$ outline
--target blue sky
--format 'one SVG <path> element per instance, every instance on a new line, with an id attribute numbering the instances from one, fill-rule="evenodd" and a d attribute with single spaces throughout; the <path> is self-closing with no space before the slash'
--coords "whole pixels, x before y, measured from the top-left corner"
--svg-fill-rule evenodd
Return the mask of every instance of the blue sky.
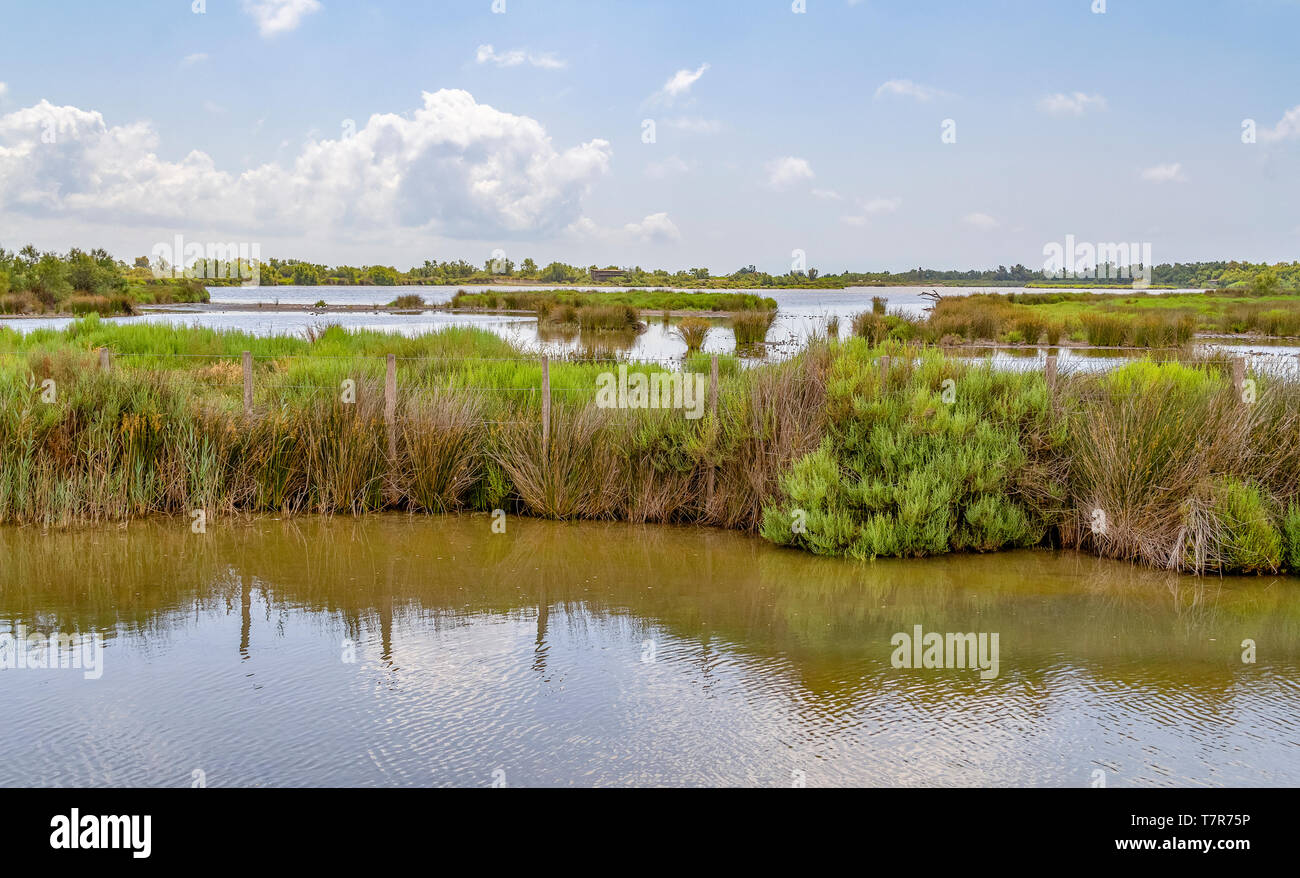
<path id="1" fill-rule="evenodd" d="M 142 0 L 128 4 L 67 0 L 0 4 L 6 33 L 0 78 L 0 245 L 103 246 L 126 258 L 173 239 L 259 242 L 263 254 L 404 267 L 427 258 L 485 260 L 498 247 L 515 259 L 731 270 L 748 263 L 782 273 L 796 248 L 825 271 L 1041 264 L 1044 245 L 1065 240 L 1150 242 L 1156 262 L 1225 258 L 1300 259 L 1300 2 L 1290 0 L 1108 0 L 1099 15 L 1092 0 L 859 0 L 808 0 L 802 14 L 787 0 L 656 2 L 593 0 L 506 0 L 502 15 L 490 0 L 414 3 L 325 0 L 205 0 Z M 1243 120 L 1255 120 L 1256 143 L 1242 143 Z M 944 120 L 955 122 L 955 142 L 943 142 Z"/>

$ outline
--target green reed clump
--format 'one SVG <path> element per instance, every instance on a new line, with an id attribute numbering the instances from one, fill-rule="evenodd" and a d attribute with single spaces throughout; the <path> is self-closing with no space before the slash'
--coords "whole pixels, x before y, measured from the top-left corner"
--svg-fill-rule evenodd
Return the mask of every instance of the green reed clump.
<path id="1" fill-rule="evenodd" d="M 688 352 L 695 352 L 701 349 L 711 327 L 710 322 L 702 318 L 689 317 L 684 319 L 677 325 L 677 332 L 686 345 Z"/>
<path id="2" fill-rule="evenodd" d="M 39 302 L 27 291 L 0 295 L 0 313 L 7 314 L 24 314 L 38 312 L 42 309 Z"/>
<path id="3" fill-rule="evenodd" d="M 877 296 L 873 296 L 871 300 L 872 306 L 872 313 L 878 315 L 885 315 L 887 308 L 887 300 L 885 297 Z"/>
<path id="4" fill-rule="evenodd" d="M 749 311 L 733 314 L 730 320 L 730 324 L 735 334 L 737 347 L 751 347 L 764 343 L 768 333 L 776 318 L 776 310 L 769 311 Z"/>
<path id="5" fill-rule="evenodd" d="M 886 317 L 873 311 L 868 312 L 861 312 L 853 317 L 851 325 L 853 336 L 864 339 L 872 345 L 877 345 L 883 342 L 888 335 L 889 327 Z"/>
<path id="6" fill-rule="evenodd" d="M 576 321 L 583 331 L 623 331 L 639 329 L 640 325 L 637 309 L 626 305 L 584 305 L 576 308 Z"/>
<path id="7" fill-rule="evenodd" d="M 1104 376 L 1079 376 L 1067 384 L 1071 505 L 1075 511 L 1061 523 L 1064 541 L 1100 554 L 1185 571 L 1262 572 L 1279 570 L 1284 562 L 1280 532 L 1283 511 L 1297 497 L 1297 454 L 1291 443 L 1277 441 L 1278 431 L 1297 428 L 1297 383 L 1264 373 L 1252 376 L 1258 387 L 1256 401 L 1246 403 L 1216 362 L 1158 364 L 1146 361 L 1123 366 Z"/>
<path id="8" fill-rule="evenodd" d="M 82 316 L 89 314 L 97 314 L 101 316 L 110 316 L 120 314 L 132 314 L 134 310 L 131 299 L 127 295 L 117 294 L 113 295 L 75 295 L 68 298 L 65 303 L 66 310 L 75 315 Z"/>
<path id="9" fill-rule="evenodd" d="M 1130 337 L 1131 321 L 1107 314 L 1089 312 L 1080 316 L 1080 321 L 1086 334 L 1088 344 L 1103 347 L 1119 347 L 1128 344 Z"/>
<path id="10" fill-rule="evenodd" d="M 417 294 L 403 294 L 394 299 L 389 305 L 390 308 L 407 309 L 423 309 L 426 305 L 425 301 L 421 295 Z"/>
<path id="11" fill-rule="evenodd" d="M 1048 329 L 1048 322 L 1032 314 L 1017 317 L 1013 323 L 1013 330 L 1018 332 L 1025 343 L 1035 345 Z"/>

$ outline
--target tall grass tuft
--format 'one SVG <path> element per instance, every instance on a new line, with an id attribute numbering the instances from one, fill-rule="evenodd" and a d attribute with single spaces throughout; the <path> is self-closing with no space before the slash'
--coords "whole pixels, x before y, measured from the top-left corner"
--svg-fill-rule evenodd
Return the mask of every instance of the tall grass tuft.
<path id="1" fill-rule="evenodd" d="M 696 352 L 702 348 L 710 328 L 709 322 L 702 318 L 689 317 L 684 319 L 677 325 L 677 333 L 686 344 L 688 352 Z"/>
<path id="2" fill-rule="evenodd" d="M 753 311 L 734 313 L 730 319 L 730 323 L 735 333 L 737 346 L 742 348 L 756 346 L 765 342 L 768 333 L 776 318 L 776 310 L 769 311 Z"/>

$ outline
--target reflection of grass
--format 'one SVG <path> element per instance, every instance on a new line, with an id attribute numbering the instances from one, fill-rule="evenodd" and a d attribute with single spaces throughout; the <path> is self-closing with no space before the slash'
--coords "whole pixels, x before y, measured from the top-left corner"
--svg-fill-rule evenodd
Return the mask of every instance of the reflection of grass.
<path id="1" fill-rule="evenodd" d="M 1138 691 L 1198 693 L 1219 715 L 1241 702 L 1242 682 L 1266 667 L 1284 674 L 1300 663 L 1300 604 L 1292 581 L 1235 581 L 1227 587 L 1068 553 L 1041 551 L 858 564 L 782 550 L 716 529 L 645 527 L 621 524 L 510 520 L 508 535 L 493 535 L 485 515 L 425 519 L 404 516 L 305 518 L 248 528 L 217 520 L 202 538 L 190 534 L 187 519 L 139 522 L 126 529 L 103 528 L 44 534 L 32 529 L 0 528 L 0 552 L 8 574 L 0 609 L 7 618 L 43 619 L 41 630 L 106 631 L 109 638 L 146 635 L 152 648 L 212 617 L 238 622 L 244 605 L 253 655 L 273 645 L 254 621 L 260 611 L 298 623 L 345 626 L 346 636 L 364 642 L 363 632 L 388 631 L 399 643 L 436 625 L 486 613 L 503 619 L 538 619 L 537 606 L 551 607 L 550 625 L 562 625 L 564 606 L 580 607 L 590 618 L 631 624 L 638 644 L 645 624 L 687 642 L 725 650 L 739 663 L 758 656 L 769 685 L 819 702 L 832 715 L 861 716 L 864 697 L 903 698 L 908 709 L 943 711 L 954 697 L 988 689 L 974 674 L 938 674 L 923 688 L 888 667 L 890 635 L 922 622 L 927 630 L 1001 632 L 1004 675 L 1014 648 L 1016 682 L 1032 684 L 1037 698 L 1050 697 L 1063 666 L 1092 680 L 1121 681 Z M 1237 644 L 1248 637 L 1270 647 L 1257 666 L 1242 666 Z M 207 660 L 237 659 L 240 640 L 232 636 Z M 438 559 L 438 576 L 429 576 L 429 559 Z"/>

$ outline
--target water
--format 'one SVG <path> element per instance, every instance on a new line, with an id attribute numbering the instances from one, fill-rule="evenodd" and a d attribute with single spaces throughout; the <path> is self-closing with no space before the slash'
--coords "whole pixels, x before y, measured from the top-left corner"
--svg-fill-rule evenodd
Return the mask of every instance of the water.
<path id="1" fill-rule="evenodd" d="M 336 306 L 386 305 L 399 294 L 414 289 L 431 305 L 446 304 L 458 289 L 502 292 L 539 287 L 471 286 L 460 287 L 211 287 L 212 304 L 204 306 L 169 306 L 168 311 L 148 311 L 131 317 L 111 318 L 114 323 L 156 323 L 241 330 L 261 335 L 304 335 L 308 329 L 330 325 L 414 335 L 454 326 L 473 326 L 491 331 L 526 351 L 559 355 L 577 350 L 647 361 L 672 362 L 686 353 L 686 345 L 676 333 L 677 318 L 666 322 L 647 313 L 648 329 L 640 334 L 597 333 L 587 337 L 538 325 L 536 318 L 522 315 L 450 313 L 429 310 L 398 313 L 383 311 L 341 312 L 275 311 L 274 304 L 306 308 L 321 300 Z M 776 360 L 800 351 L 812 336 L 825 333 L 827 318 L 839 317 L 841 338 L 850 336 L 852 316 L 870 308 L 872 296 L 886 297 L 889 309 L 919 315 L 929 303 L 922 296 L 926 287 L 859 287 L 842 290 L 736 290 L 772 297 L 778 302 L 778 316 L 759 355 Z M 1300 368 L 1300 347 L 1291 342 L 1222 340 L 1206 342 L 1203 347 L 1249 358 L 1260 366 L 1281 362 L 1288 369 Z M 1134 359 L 1131 352 L 1062 348 L 1058 350 L 1062 369 L 1099 370 Z M 997 368 L 1043 368 L 1047 348 L 1023 346 L 996 350 L 985 348 L 965 353 L 991 358 Z M 715 319 L 702 350 L 707 353 L 734 353 L 735 335 L 722 319 Z M 0 319 L 0 324 L 21 331 L 66 327 L 73 318 Z M 982 292 L 1043 292 L 1039 290 L 1000 288 L 942 288 L 944 296 L 959 296 Z M 260 301 L 268 306 L 266 311 L 246 310 Z M 611 292 L 626 288 L 600 288 Z"/>
<path id="2" fill-rule="evenodd" d="M 0 785 L 190 785 L 199 770 L 208 785 L 490 786 L 695 785 L 1089 785 L 1099 769 L 1110 786 L 1297 785 L 1300 775 L 1300 579 L 1197 580 L 1074 555 L 1043 551 L 857 564 L 778 549 L 746 535 L 705 529 L 509 520 L 507 534 L 492 534 L 489 518 L 380 516 L 363 519 L 240 520 L 214 523 L 206 535 L 191 535 L 187 518 L 67 533 L 0 529 L 0 627 L 104 633 L 103 677 L 88 681 L 81 670 L 0 670 Z M 970 669 L 895 670 L 890 639 L 917 626 L 929 631 L 999 633 L 1000 674 L 987 681 Z M 1258 663 L 1243 665 L 1241 642 L 1257 643 Z M 346 639 L 356 641 L 356 663 L 343 662 Z"/>

